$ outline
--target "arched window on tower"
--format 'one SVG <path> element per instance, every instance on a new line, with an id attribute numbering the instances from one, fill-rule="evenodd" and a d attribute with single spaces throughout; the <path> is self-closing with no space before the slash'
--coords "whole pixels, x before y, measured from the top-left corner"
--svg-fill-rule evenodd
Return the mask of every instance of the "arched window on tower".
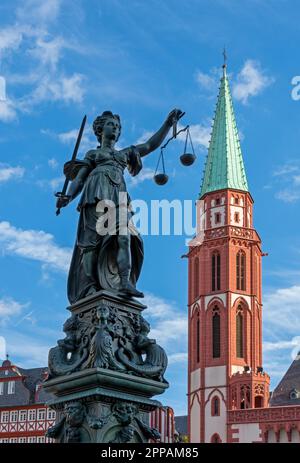
<path id="1" fill-rule="evenodd" d="M 199 298 L 199 258 L 197 257 L 195 258 L 194 267 L 194 298 L 195 300 L 198 296 Z"/>
<path id="2" fill-rule="evenodd" d="M 196 360 L 198 364 L 200 361 L 200 326 L 199 311 L 197 315 L 196 328 Z"/>
<path id="3" fill-rule="evenodd" d="M 239 304 L 236 315 L 236 357 L 239 358 L 243 358 L 244 356 L 244 338 L 243 334 L 244 326 L 244 322 L 242 308 Z"/>
<path id="4" fill-rule="evenodd" d="M 221 289 L 220 284 L 221 258 L 219 253 L 215 251 L 212 255 L 212 264 L 211 268 L 212 272 L 212 291 L 216 291 Z"/>
<path id="5" fill-rule="evenodd" d="M 220 437 L 216 432 L 211 438 L 211 443 L 222 443 L 222 441 Z"/>
<path id="6" fill-rule="evenodd" d="M 214 416 L 220 416 L 220 400 L 218 396 L 214 396 L 211 402 L 211 415 Z"/>
<path id="7" fill-rule="evenodd" d="M 212 319 L 212 346 L 213 358 L 220 358 L 220 350 L 221 338 L 220 340 L 221 335 L 220 316 L 219 309 L 216 305 L 213 310 Z"/>
<path id="8" fill-rule="evenodd" d="M 237 290 L 246 290 L 246 256 L 244 252 L 243 251 L 239 251 L 236 256 L 236 284 Z"/>

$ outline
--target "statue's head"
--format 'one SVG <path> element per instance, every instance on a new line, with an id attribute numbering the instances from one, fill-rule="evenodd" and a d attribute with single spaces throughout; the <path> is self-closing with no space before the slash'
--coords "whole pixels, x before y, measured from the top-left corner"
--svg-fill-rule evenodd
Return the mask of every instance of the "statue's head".
<path id="1" fill-rule="evenodd" d="M 120 136 L 121 132 L 121 124 L 119 115 L 114 114 L 110 111 L 105 111 L 94 120 L 93 127 L 94 132 L 100 144 L 104 143 L 103 142 L 104 138 L 117 142 Z"/>

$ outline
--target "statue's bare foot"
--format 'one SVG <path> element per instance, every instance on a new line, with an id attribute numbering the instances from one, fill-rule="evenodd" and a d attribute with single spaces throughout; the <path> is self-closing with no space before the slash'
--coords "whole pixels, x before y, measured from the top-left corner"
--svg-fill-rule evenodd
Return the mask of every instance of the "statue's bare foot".
<path id="1" fill-rule="evenodd" d="M 136 289 L 130 282 L 125 282 L 120 288 L 120 292 L 128 296 L 137 297 L 141 298 L 144 297 L 144 294 Z"/>

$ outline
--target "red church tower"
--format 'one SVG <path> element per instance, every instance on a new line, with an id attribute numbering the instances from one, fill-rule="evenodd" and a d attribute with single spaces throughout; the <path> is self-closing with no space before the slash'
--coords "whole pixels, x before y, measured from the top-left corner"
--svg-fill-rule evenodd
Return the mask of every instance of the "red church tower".
<path id="1" fill-rule="evenodd" d="M 224 65 L 203 181 L 197 207 L 197 232 L 195 237 L 189 244 L 189 290 L 188 294 L 189 322 L 188 421 L 190 442 L 233 442 L 234 438 L 227 419 L 229 410 L 240 410 L 268 407 L 269 393 L 269 377 L 262 369 L 262 332 L 261 239 L 253 227 L 253 200 L 249 192 L 226 72 L 226 65 Z"/>

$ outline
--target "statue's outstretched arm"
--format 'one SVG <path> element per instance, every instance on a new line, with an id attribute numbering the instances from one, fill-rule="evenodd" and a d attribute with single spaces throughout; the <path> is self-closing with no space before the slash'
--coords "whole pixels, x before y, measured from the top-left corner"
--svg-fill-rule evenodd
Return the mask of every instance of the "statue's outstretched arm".
<path id="1" fill-rule="evenodd" d="M 141 157 L 142 157 L 157 149 L 162 143 L 166 137 L 170 129 L 175 121 L 178 121 L 182 113 L 182 111 L 178 109 L 175 109 L 170 112 L 165 121 L 161 127 L 149 140 L 142 144 L 137 145 L 136 148 L 139 152 Z"/>

